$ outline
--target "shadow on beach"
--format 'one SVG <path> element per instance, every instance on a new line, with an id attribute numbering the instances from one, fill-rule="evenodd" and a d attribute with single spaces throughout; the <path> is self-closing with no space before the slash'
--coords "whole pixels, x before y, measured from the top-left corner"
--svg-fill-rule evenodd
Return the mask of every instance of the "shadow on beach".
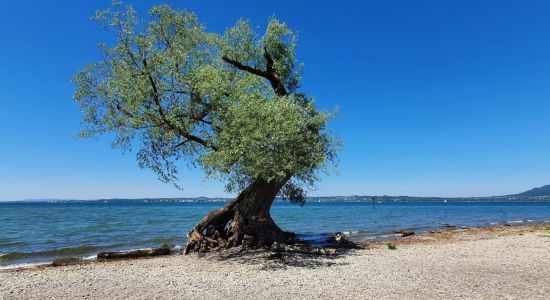
<path id="1" fill-rule="evenodd" d="M 294 253 L 273 252 L 262 250 L 229 250 L 205 255 L 206 259 L 225 262 L 254 265 L 260 265 L 263 270 L 270 270 L 285 269 L 289 267 L 312 269 L 331 267 L 337 265 L 348 264 L 337 259 L 340 257 L 349 254 L 348 250 L 342 251 L 337 255 L 330 255 L 332 256 Z"/>

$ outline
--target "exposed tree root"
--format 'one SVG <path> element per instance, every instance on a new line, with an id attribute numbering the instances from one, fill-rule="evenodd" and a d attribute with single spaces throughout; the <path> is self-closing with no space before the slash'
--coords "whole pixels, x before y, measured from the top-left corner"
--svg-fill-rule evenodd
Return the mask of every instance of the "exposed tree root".
<path id="1" fill-rule="evenodd" d="M 337 249 L 333 248 L 311 247 L 307 245 L 293 244 L 285 244 L 274 242 L 271 247 L 271 250 L 277 252 L 287 252 L 304 254 L 323 255 L 337 255 L 338 253 Z"/>
<path id="2" fill-rule="evenodd" d="M 345 234 L 337 233 L 326 242 L 331 246 L 326 248 L 312 247 L 303 241 L 298 239 L 295 234 L 281 230 L 271 218 L 270 211 L 271 206 L 278 192 L 285 182 L 272 183 L 261 180 L 257 180 L 240 193 L 237 197 L 220 208 L 210 212 L 188 232 L 187 246 L 180 252 L 187 255 L 191 252 L 202 253 L 235 247 L 242 247 L 242 249 L 264 249 L 279 252 L 291 252 L 307 254 L 328 255 L 336 255 L 340 249 L 346 249 L 363 248 L 363 246 L 346 240 Z"/>
<path id="3" fill-rule="evenodd" d="M 187 244 L 182 253 L 187 254 L 193 251 L 200 253 L 208 252 L 214 250 L 241 246 L 248 249 L 263 248 L 269 248 L 274 242 L 285 243 L 292 243 L 297 239 L 293 233 L 285 232 L 278 227 L 272 219 L 269 212 L 276 195 L 286 181 L 277 183 L 272 183 L 261 180 L 257 180 L 240 193 L 238 197 L 220 208 L 209 212 L 206 217 L 199 222 L 189 231 Z"/>

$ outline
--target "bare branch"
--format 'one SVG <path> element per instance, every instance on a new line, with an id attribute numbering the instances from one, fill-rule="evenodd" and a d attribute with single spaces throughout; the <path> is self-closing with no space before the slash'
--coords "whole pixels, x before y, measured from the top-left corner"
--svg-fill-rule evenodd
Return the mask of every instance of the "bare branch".
<path id="1" fill-rule="evenodd" d="M 217 151 L 218 147 L 207 141 L 191 134 L 191 133 L 184 129 L 174 124 L 168 119 L 160 102 L 160 97 L 158 91 L 157 85 L 148 68 L 147 60 L 144 58 L 142 61 L 145 71 L 150 83 L 153 90 L 153 100 L 157 108 L 160 118 L 167 128 L 174 131 L 183 137 L 191 141 L 193 141 L 207 148 Z"/>
<path id="2" fill-rule="evenodd" d="M 241 63 L 228 57 L 229 56 L 224 55 L 222 58 L 224 61 L 234 66 L 240 70 L 242 70 L 261 77 L 267 78 L 269 75 L 267 72 L 259 70 L 249 66 L 241 64 Z"/>
<path id="3" fill-rule="evenodd" d="M 272 73 L 273 71 L 273 66 L 274 62 L 272 58 L 269 54 L 266 48 L 264 46 L 264 58 L 265 58 L 267 62 L 266 67 L 266 72 L 268 73 Z"/>
<path id="4" fill-rule="evenodd" d="M 180 147 L 189 142 L 191 141 L 189 140 L 185 140 L 173 146 L 172 149 L 174 150 Z"/>
<path id="5" fill-rule="evenodd" d="M 236 60 L 232 59 L 226 55 L 221 58 L 226 62 L 240 70 L 262 77 L 268 80 L 277 95 L 282 96 L 288 95 L 288 92 L 285 87 L 283 82 L 276 73 L 272 66 L 274 62 L 271 56 L 264 47 L 264 56 L 266 60 L 266 70 L 259 70 L 255 68 L 245 65 Z"/>

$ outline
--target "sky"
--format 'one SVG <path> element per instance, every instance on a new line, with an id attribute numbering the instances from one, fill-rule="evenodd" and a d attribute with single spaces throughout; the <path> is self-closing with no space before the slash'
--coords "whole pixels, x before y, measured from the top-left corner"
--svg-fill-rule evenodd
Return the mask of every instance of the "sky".
<path id="1" fill-rule="evenodd" d="M 243 17 L 262 29 L 272 14 L 286 22 L 300 37 L 296 56 L 305 66 L 301 90 L 314 97 L 319 108 L 339 108 L 339 115 L 329 126 L 343 141 L 338 173 L 323 176 L 311 196 L 349 195 L 480 196 L 512 194 L 550 183 L 550 17 L 550 2 L 546 1 L 309 1 L 236 1 L 181 0 L 177 1 L 129 1 L 143 17 L 152 3 L 164 3 L 194 11 L 209 31 L 222 32 Z M 139 169 L 134 154 L 111 149 L 111 139 L 107 136 L 90 139 L 77 138 L 82 114 L 71 98 L 75 87 L 69 81 L 79 68 L 100 58 L 96 44 L 113 38 L 90 19 L 95 10 L 109 7 L 110 1 L 35 1 L 20 0 L 1 2 L 0 35 L 0 200 L 61 198 L 66 199 L 226 196 L 222 183 L 203 180 L 201 171 L 181 166 L 180 179 L 183 191 L 159 182 L 152 171 Z"/>

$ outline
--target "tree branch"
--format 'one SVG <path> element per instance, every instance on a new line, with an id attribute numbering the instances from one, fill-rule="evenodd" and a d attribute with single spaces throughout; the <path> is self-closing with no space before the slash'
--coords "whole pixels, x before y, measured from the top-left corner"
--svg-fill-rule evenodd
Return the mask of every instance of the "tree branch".
<path id="1" fill-rule="evenodd" d="M 272 58 L 268 53 L 267 49 L 264 46 L 264 58 L 265 58 L 267 62 L 266 67 L 266 72 L 268 73 L 272 73 L 273 71 L 273 66 L 274 62 Z"/>
<path id="2" fill-rule="evenodd" d="M 189 91 L 180 90 L 168 89 L 164 89 L 166 90 L 162 90 L 165 92 L 177 94 L 189 94 Z"/>
<path id="3" fill-rule="evenodd" d="M 163 108 L 160 102 L 160 98 L 157 86 L 148 68 L 147 60 L 144 58 L 142 61 L 145 71 L 150 83 L 153 90 L 153 100 L 157 108 L 157 110 L 161 119 L 167 128 L 172 130 L 179 134 L 183 137 L 191 141 L 193 141 L 207 148 L 211 149 L 215 151 L 219 150 L 218 147 L 207 141 L 199 137 L 192 135 L 191 133 L 184 129 L 175 125 L 167 118 Z"/>
<path id="4" fill-rule="evenodd" d="M 259 70 L 255 68 L 245 65 L 236 60 L 232 59 L 226 55 L 221 58 L 226 62 L 240 70 L 262 77 L 268 80 L 272 86 L 276 94 L 280 96 L 285 96 L 289 94 L 285 87 L 283 82 L 276 73 L 273 67 L 274 62 L 271 56 L 268 52 L 266 48 L 264 48 L 264 57 L 266 60 L 266 70 Z"/>
<path id="5" fill-rule="evenodd" d="M 185 140 L 177 144 L 172 147 L 173 150 L 178 148 L 191 141 L 189 140 Z"/>
<path id="6" fill-rule="evenodd" d="M 244 71 L 248 72 L 252 74 L 266 78 L 268 77 L 268 76 L 267 72 L 259 70 L 249 66 L 241 64 L 241 63 L 228 57 L 229 56 L 225 55 L 222 58 L 224 61 L 232 65 L 238 69 Z"/>

